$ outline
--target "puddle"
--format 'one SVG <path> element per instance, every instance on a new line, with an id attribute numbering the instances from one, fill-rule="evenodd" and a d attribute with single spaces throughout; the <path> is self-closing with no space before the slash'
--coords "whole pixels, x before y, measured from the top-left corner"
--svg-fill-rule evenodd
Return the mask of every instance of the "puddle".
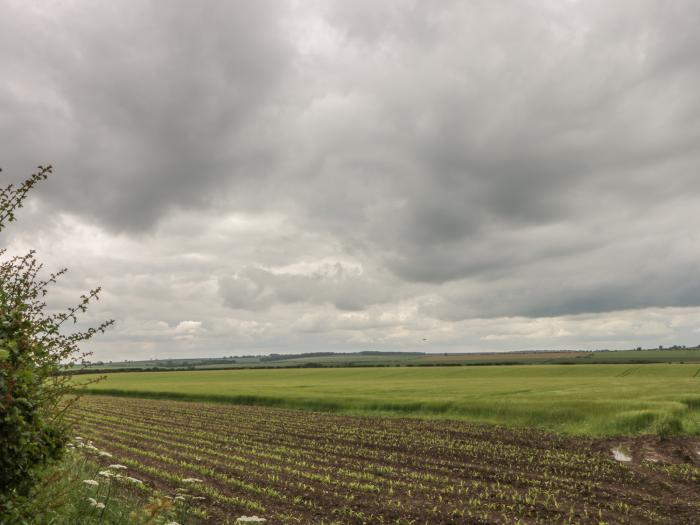
<path id="1" fill-rule="evenodd" d="M 615 460 L 622 462 L 628 462 L 632 461 L 632 457 L 629 455 L 619 447 L 616 447 L 610 450 L 613 454 Z"/>

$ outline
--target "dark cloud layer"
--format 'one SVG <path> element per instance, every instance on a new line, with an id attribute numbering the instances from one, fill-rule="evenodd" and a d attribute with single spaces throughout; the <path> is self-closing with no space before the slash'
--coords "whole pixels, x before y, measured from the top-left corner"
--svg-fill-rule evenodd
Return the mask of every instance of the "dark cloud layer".
<path id="1" fill-rule="evenodd" d="M 43 190 L 58 207 L 91 216 L 111 228 L 133 230 L 148 228 L 173 207 L 207 206 L 213 192 L 237 182 L 264 176 L 278 155 L 265 144 L 267 113 L 276 111 L 275 97 L 288 71 L 291 49 L 280 30 L 281 4 L 274 2 L 216 2 L 204 4 L 177 1 L 162 3 L 146 2 L 123 7 L 109 2 L 88 2 L 29 9 L 21 3 L 6 5 L 2 23 L 3 70 L 9 72 L 4 83 L 2 106 L 7 119 L 3 129 L 12 167 L 32 166 L 40 156 L 59 166 L 63 175 Z"/>
<path id="2" fill-rule="evenodd" d="M 700 306 L 699 238 L 693 226 L 700 195 L 700 61 L 700 5 L 696 2 L 433 2 L 388 0 L 380 2 L 146 2 L 130 5 L 101 2 L 26 3 L 0 0 L 0 134 L 4 172 L 22 174 L 39 162 L 54 162 L 58 175 L 39 190 L 43 213 L 63 213 L 139 244 L 169 231 L 173 248 L 192 255 L 166 271 L 210 280 L 213 296 L 234 315 L 315 312 L 331 307 L 340 314 L 406 308 L 441 323 L 504 316 L 547 317 L 647 308 Z M 248 217 L 245 227 L 216 222 L 237 214 Z M 162 282 L 161 268 L 149 277 Z"/>

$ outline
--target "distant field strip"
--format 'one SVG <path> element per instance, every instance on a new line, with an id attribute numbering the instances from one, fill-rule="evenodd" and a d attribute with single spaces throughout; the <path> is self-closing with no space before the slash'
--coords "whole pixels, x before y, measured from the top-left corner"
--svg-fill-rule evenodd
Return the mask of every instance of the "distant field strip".
<path id="1" fill-rule="evenodd" d="M 256 514 L 273 524 L 312 523 L 316 524 L 533 523 L 692 523 L 700 510 L 700 469 L 692 466 L 622 465 L 608 458 L 609 452 L 594 452 L 595 440 L 563 437 L 538 431 L 514 430 L 449 421 L 366 418 L 317 413 L 271 408 L 90 396 L 83 399 L 74 418 L 78 434 L 114 456 L 97 461 L 126 464 L 129 474 L 169 495 L 181 487 L 202 498 L 201 505 L 210 512 L 210 523 L 223 523 L 225 518 Z M 187 483 L 186 478 L 199 478 L 201 482 Z"/>
<path id="2" fill-rule="evenodd" d="M 294 369 L 155 372 L 109 374 L 106 380 L 90 387 L 89 393 L 284 407 L 358 414 L 458 419 L 520 427 L 536 427 L 565 433 L 596 435 L 678 432 L 700 435 L 700 411 L 695 400 L 700 399 L 700 380 L 697 373 L 697 365 L 657 364 L 634 367 L 607 364 L 603 365 L 542 365 L 463 367 Z"/>

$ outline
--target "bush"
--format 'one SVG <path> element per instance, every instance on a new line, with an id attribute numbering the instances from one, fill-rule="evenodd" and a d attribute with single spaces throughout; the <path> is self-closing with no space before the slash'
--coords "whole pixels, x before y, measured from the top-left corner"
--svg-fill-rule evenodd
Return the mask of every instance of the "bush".
<path id="1" fill-rule="evenodd" d="M 21 503 L 31 494 L 41 470 L 47 463 L 60 457 L 68 437 L 68 428 L 63 416 L 76 397 L 70 398 L 71 377 L 61 373 L 66 365 L 82 361 L 87 354 L 81 353 L 78 345 L 111 324 L 107 322 L 96 328 L 64 334 L 62 328 L 68 322 L 77 322 L 77 315 L 86 310 L 89 303 L 98 298 L 99 288 L 84 295 L 75 307 L 60 313 L 47 313 L 44 300 L 49 288 L 66 270 L 61 270 L 45 279 L 39 277 L 42 267 L 32 251 L 22 256 L 15 256 L 0 262 L 0 523 L 10 523 L 19 519 Z M 39 182 L 46 179 L 52 169 L 44 166 L 17 187 L 10 185 L 0 191 L 0 232 L 8 222 L 15 221 L 15 212 L 20 208 L 29 191 Z M 0 257 L 7 252 L 3 248 Z"/>

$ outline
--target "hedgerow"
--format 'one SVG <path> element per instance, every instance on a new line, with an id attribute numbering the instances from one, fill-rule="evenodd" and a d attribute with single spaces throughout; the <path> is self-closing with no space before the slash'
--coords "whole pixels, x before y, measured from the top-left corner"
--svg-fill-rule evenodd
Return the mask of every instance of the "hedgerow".
<path id="1" fill-rule="evenodd" d="M 67 269 L 63 269 L 42 278 L 42 266 L 34 252 L 8 257 L 4 247 L 0 252 L 0 355 L 0 523 L 26 522 L 26 504 L 37 484 L 43 467 L 61 457 L 69 435 L 69 430 L 65 415 L 75 398 L 71 396 L 71 376 L 61 373 L 67 365 L 82 362 L 88 353 L 80 351 L 79 344 L 91 338 L 95 333 L 104 331 L 113 321 L 108 321 L 96 327 L 81 331 L 66 331 L 66 325 L 77 322 L 79 315 L 86 311 L 89 303 L 98 299 L 99 287 L 83 295 L 75 306 L 54 314 L 48 309 L 45 300 L 49 288 Z M 0 231 L 16 219 L 16 213 L 31 190 L 51 174 L 52 166 L 40 167 L 36 172 L 18 186 L 10 184 L 0 190 Z"/>

